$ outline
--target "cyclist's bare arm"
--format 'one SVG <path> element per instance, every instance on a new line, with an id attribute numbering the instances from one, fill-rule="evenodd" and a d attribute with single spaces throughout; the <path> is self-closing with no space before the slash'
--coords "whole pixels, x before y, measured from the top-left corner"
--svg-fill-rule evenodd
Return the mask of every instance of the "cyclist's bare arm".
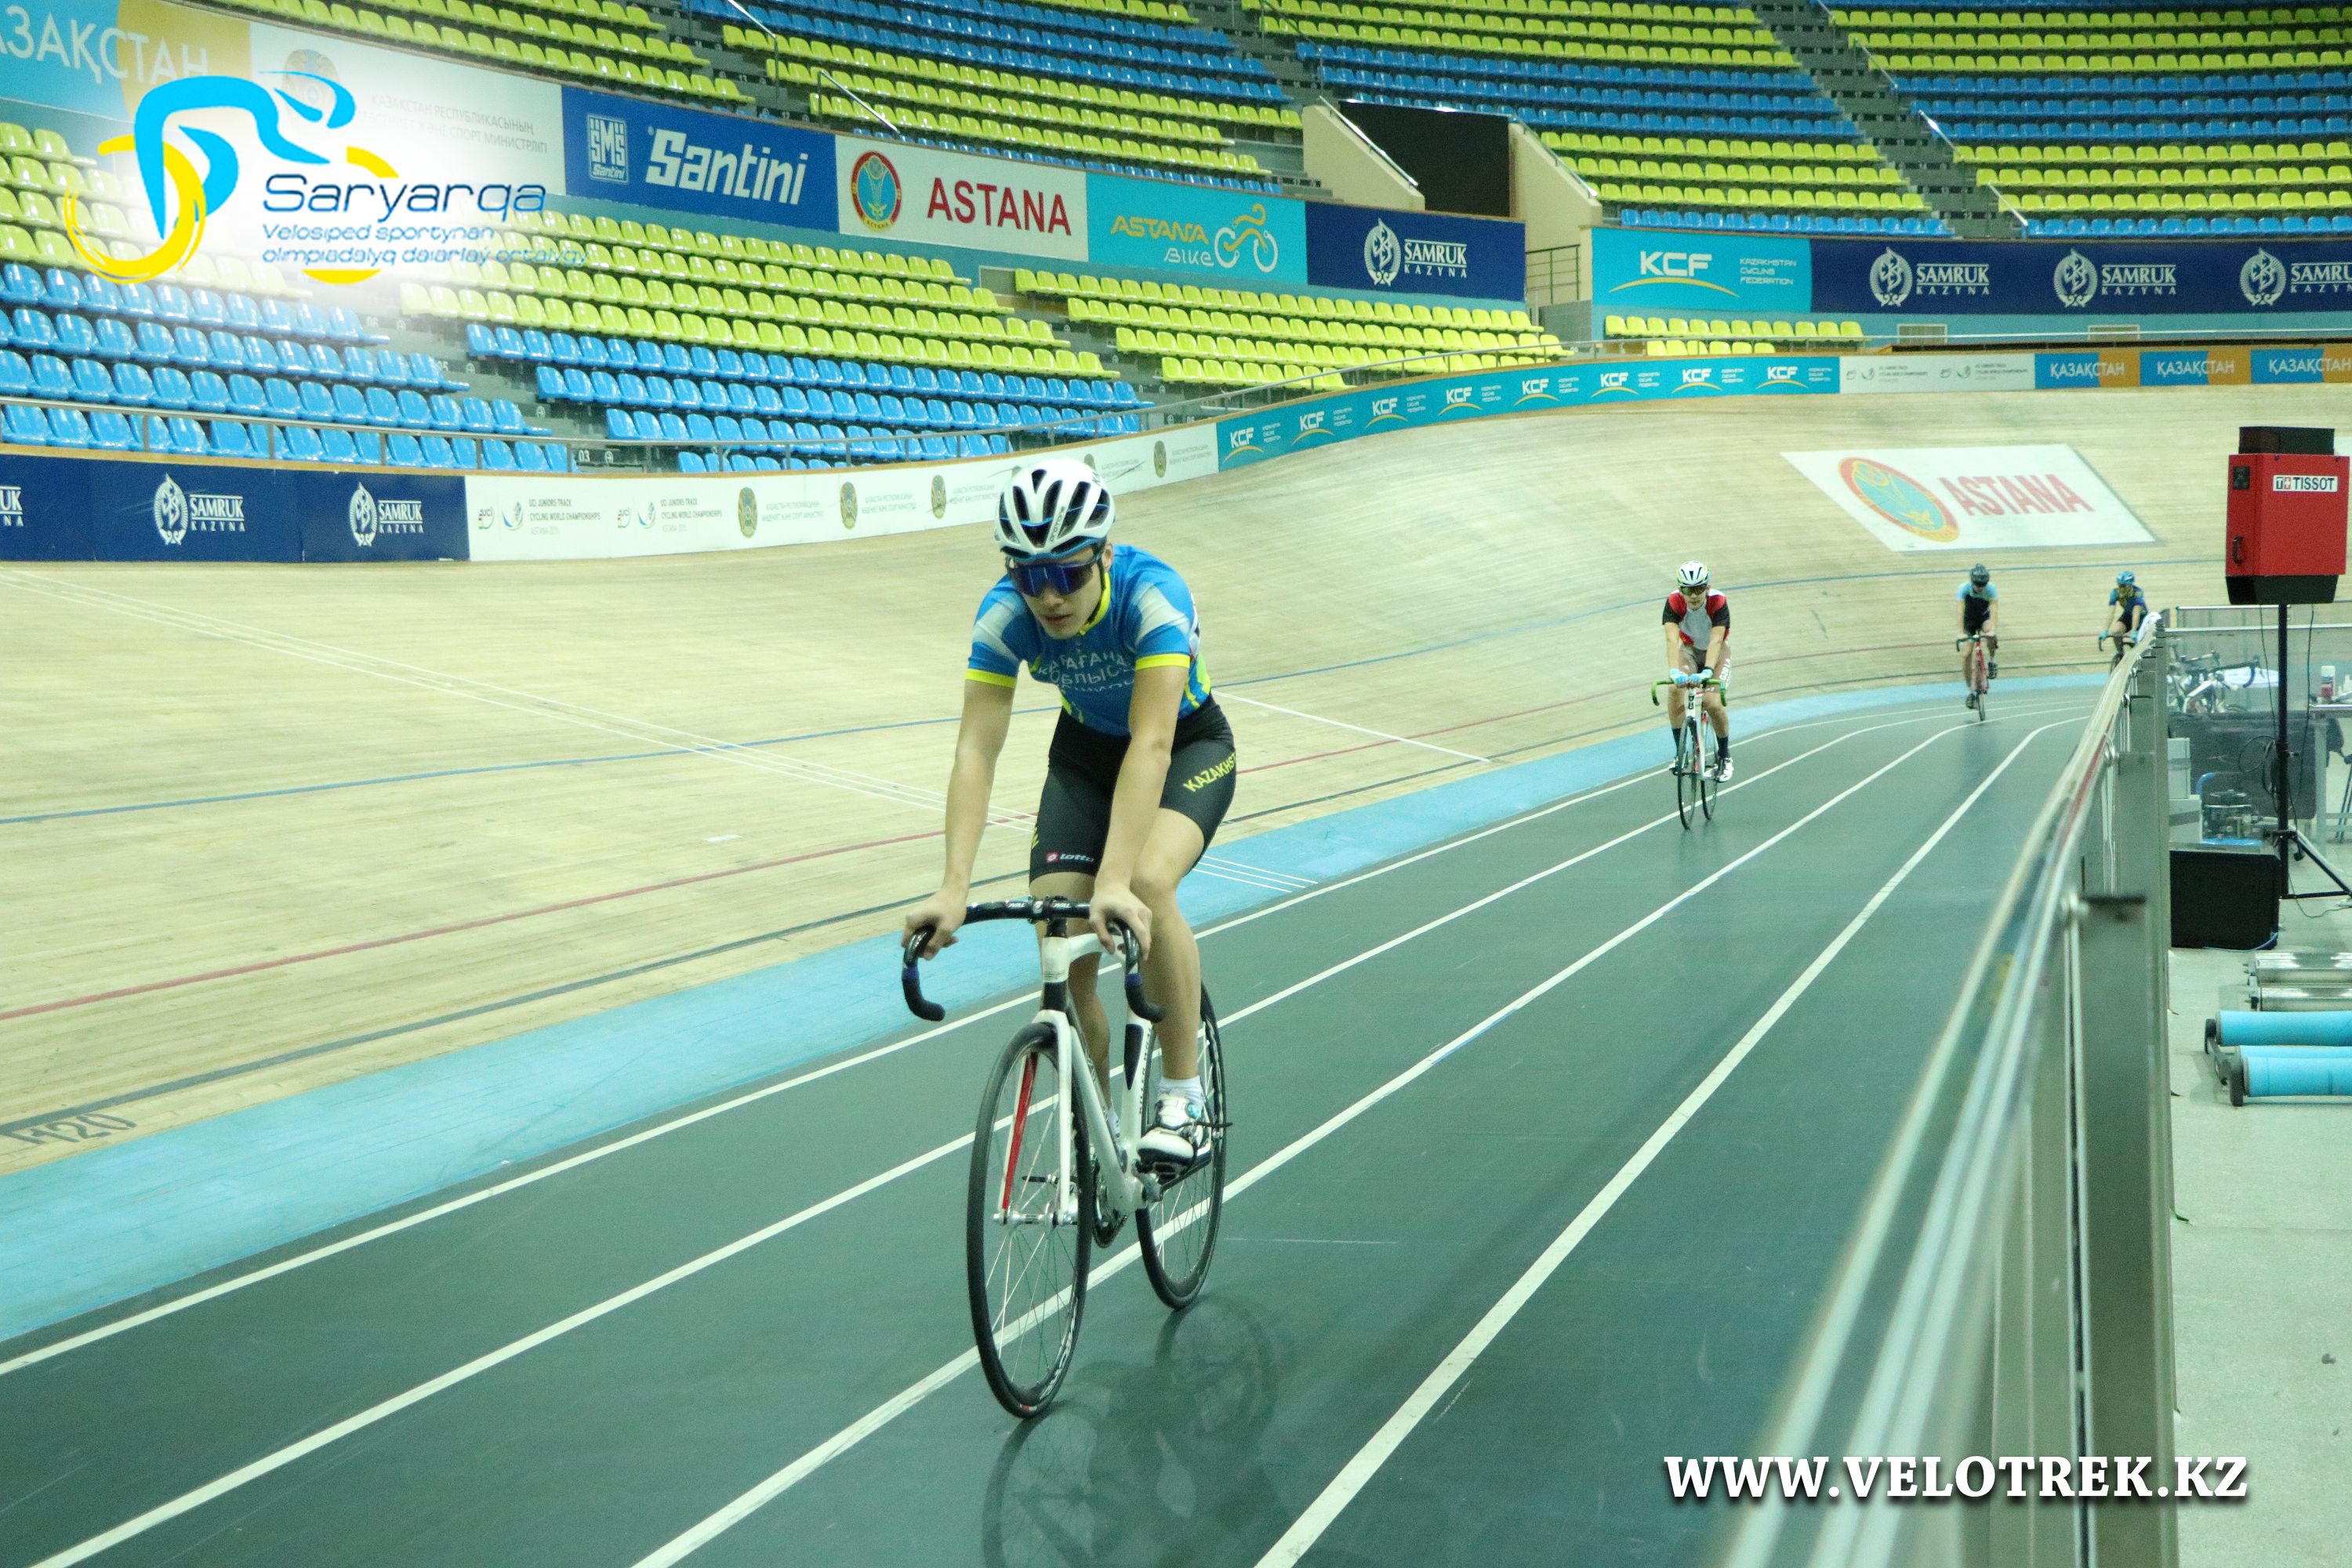
<path id="1" fill-rule="evenodd" d="M 908 934 L 928 924 L 936 931 L 923 956 L 931 956 L 953 942 L 969 895 L 971 874 L 984 826 L 996 764 L 1008 734 L 1015 689 L 1010 684 L 967 679 L 964 685 L 963 706 L 947 797 L 945 823 L 945 864 L 940 891 L 908 913 L 904 927 Z"/>
<path id="2" fill-rule="evenodd" d="M 1683 668 L 1683 644 L 1678 626 L 1669 624 L 1664 626 L 1664 642 L 1668 665 L 1671 669 Z"/>
<path id="3" fill-rule="evenodd" d="M 1098 929 L 1115 915 L 1149 945 L 1150 912 L 1132 894 L 1131 883 L 1137 863 L 1156 817 L 1172 751 L 1173 735 L 1190 675 L 1189 664 L 1168 664 L 1136 670 L 1129 716 L 1129 740 L 1114 790 L 1110 820 L 1091 902 Z"/>
<path id="4" fill-rule="evenodd" d="M 1711 670 L 1719 668 L 1727 642 L 1727 626 L 1717 626 L 1712 630 L 1706 656 L 1702 667 Z"/>

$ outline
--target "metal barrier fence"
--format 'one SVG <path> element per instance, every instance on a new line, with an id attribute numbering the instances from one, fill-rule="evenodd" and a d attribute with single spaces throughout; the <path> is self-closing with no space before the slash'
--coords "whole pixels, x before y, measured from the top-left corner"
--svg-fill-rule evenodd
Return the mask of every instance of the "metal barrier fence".
<path id="1" fill-rule="evenodd" d="M 1895 1134 L 1759 1454 L 1826 1458 L 1837 1501 L 1744 1504 L 1727 1535 L 1722 1568 L 2173 1568 L 2175 1509 L 2169 1500 L 2102 1500 L 2044 1494 L 2049 1465 L 2022 1471 L 2026 1498 L 2011 1496 L 2020 1471 L 1990 1461 L 2014 1455 L 2066 1461 L 2071 1488 L 2133 1476 L 2150 1491 L 2175 1487 L 2168 1221 L 2172 1207 L 2166 1029 L 2169 916 L 2166 767 L 2167 648 L 2152 633 L 2115 670 L 2035 826 Z M 1889 1498 L 1894 1471 L 1881 1464 L 1867 1500 L 1857 1499 L 1847 1458 L 1935 1458 L 1910 1489 L 1946 1503 Z M 2145 1458 L 2144 1470 L 2099 1465 L 2098 1458 Z"/>

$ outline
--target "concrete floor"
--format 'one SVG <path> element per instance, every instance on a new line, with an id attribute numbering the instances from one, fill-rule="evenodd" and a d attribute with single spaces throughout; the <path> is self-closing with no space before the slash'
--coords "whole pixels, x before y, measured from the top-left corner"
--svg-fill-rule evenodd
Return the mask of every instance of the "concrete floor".
<path id="1" fill-rule="evenodd" d="M 2179 1526 L 2181 1568 L 2338 1568 L 2352 1552 L 2352 1101 L 2262 1100 L 2233 1110 L 2202 1051 L 2202 1032 L 2221 988 L 2242 980 L 2244 955 L 2215 950 L 2173 951 L 2171 1049 L 2176 1210 L 2172 1244 L 2177 1355 L 2178 1453 L 2246 1457 L 2250 1495 L 2245 1502 L 2181 1510 Z M 2284 945 L 2295 950 L 2352 950 L 2352 911 L 2338 910 L 2315 918 L 2290 909 Z"/>

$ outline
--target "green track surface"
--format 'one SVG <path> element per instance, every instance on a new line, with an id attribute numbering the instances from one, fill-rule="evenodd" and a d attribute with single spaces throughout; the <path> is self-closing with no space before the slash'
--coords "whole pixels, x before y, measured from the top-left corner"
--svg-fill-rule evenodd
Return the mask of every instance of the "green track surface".
<path id="1" fill-rule="evenodd" d="M 1715 822 L 1684 831 L 1659 774 L 1261 916 L 1202 945 L 1222 1016 L 1645 822 L 1643 834 L 1228 1026 L 1234 1181 L 1557 970 L 1930 734 L 1934 743 L 1232 1199 L 1209 1288 L 1191 1312 L 1171 1318 L 1132 1267 L 1097 1283 L 1061 1405 L 1019 1428 L 967 1370 L 695 1552 L 694 1564 L 1252 1564 L 1916 847 L 2035 726 L 2045 730 L 1787 1015 L 1321 1537 L 1309 1563 L 1701 1563 L 1720 1513 L 1667 1499 L 1660 1456 L 1749 1453 L 2032 814 L 2076 737 L 2084 696 L 2021 695 L 1981 727 L 1957 703 L 1881 710 L 1746 740 Z M 1022 1016 L 1016 1008 L 730 1110 L 618 1153 L 0 1376 L 0 1568 L 38 1562 L 964 1134 L 991 1056 Z M 473 1376 L 94 1554 L 103 1563 L 625 1568 L 969 1350 L 961 1249 L 964 1154 L 960 1145 L 758 1246 Z M 0 1347 L 0 1363 L 270 1261 L 268 1258 Z"/>

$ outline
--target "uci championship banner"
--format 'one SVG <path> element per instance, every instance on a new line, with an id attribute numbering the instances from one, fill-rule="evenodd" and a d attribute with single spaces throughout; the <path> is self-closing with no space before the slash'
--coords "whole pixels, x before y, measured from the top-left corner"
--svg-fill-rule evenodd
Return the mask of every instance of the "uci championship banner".
<path id="1" fill-rule="evenodd" d="M 1595 227 L 1591 232 L 1594 310 L 1607 314 L 1754 313 L 1801 314 L 1812 310 L 1811 250 L 1808 240 L 1761 236 Z"/>
<path id="2" fill-rule="evenodd" d="M 1263 194 L 1091 173 L 1087 175 L 1088 259 L 1094 263 L 1192 273 L 1243 289 L 1308 280 L 1305 204 Z"/>
<path id="3" fill-rule="evenodd" d="M 1355 207 L 1317 202 L 1307 206 L 1307 277 L 1313 284 L 1358 291 L 1391 291 L 1402 294 L 1439 294 L 1498 300 L 1525 297 L 1525 230 L 1518 222 Z"/>

